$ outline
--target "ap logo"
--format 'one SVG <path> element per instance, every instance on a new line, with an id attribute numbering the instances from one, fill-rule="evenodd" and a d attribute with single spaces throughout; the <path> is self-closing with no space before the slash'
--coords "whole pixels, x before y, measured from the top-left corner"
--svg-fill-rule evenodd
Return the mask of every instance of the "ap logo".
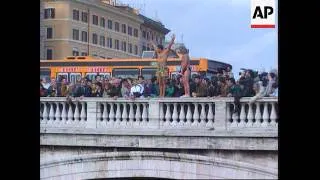
<path id="1" fill-rule="evenodd" d="M 251 0 L 251 28 L 275 28 L 275 0 Z"/>

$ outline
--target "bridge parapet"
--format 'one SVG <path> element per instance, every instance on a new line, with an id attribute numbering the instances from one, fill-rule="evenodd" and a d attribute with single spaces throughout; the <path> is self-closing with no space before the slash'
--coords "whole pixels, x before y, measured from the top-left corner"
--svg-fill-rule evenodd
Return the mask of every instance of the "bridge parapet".
<path id="1" fill-rule="evenodd" d="M 66 98 L 46 98 L 40 98 L 40 127 L 45 129 L 64 128 L 74 128 L 93 131 L 97 132 L 107 130 L 111 132 L 116 130 L 120 133 L 131 132 L 141 132 L 141 136 L 145 133 L 161 133 L 172 134 L 180 133 L 180 135 L 193 133 L 195 135 L 202 135 L 206 136 L 215 135 L 231 135 L 273 137 L 277 137 L 278 121 L 278 105 L 277 98 L 265 98 L 258 100 L 254 103 L 249 103 L 250 98 L 242 98 L 240 112 L 234 112 L 235 106 L 233 98 L 169 98 L 141 99 L 131 100 L 120 98 L 116 99 L 94 98 L 84 98 L 80 100 L 67 103 Z"/>

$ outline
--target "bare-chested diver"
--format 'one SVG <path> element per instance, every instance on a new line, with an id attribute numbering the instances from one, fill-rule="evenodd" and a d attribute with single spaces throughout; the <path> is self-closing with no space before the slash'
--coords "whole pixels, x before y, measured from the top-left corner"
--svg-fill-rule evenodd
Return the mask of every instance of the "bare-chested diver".
<path id="1" fill-rule="evenodd" d="M 165 95 L 165 91 L 166 79 L 168 76 L 167 59 L 172 46 L 174 44 L 175 36 L 173 33 L 172 38 L 167 48 L 164 49 L 162 45 L 160 45 L 156 46 L 151 40 L 151 44 L 153 45 L 154 49 L 157 54 L 157 70 L 156 75 L 158 80 L 159 86 L 159 95 L 160 97 L 164 97 Z"/>
<path id="2" fill-rule="evenodd" d="M 184 87 L 184 92 L 186 93 L 182 96 L 180 97 L 190 97 L 190 93 L 189 78 L 191 72 L 190 67 L 190 63 L 189 50 L 187 49 L 183 46 L 180 47 L 176 49 L 176 51 L 177 54 L 181 60 L 181 69 L 182 79 Z"/>

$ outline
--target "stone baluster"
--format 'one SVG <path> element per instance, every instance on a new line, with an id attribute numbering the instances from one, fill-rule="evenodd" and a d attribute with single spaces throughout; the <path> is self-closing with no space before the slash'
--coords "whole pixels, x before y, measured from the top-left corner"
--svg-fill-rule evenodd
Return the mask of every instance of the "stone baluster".
<path id="1" fill-rule="evenodd" d="M 143 103 L 143 108 L 142 115 L 141 119 L 142 117 L 142 121 L 141 124 L 142 122 L 141 126 L 144 127 L 147 125 L 148 113 L 147 104 L 145 103 Z"/>
<path id="2" fill-rule="evenodd" d="M 272 107 L 271 109 L 270 120 L 271 120 L 270 124 L 272 127 L 276 127 L 277 125 L 276 121 L 277 117 L 277 115 L 275 107 L 275 103 L 273 103 L 275 102 L 271 103 Z"/>
<path id="3" fill-rule="evenodd" d="M 97 126 L 100 127 L 107 127 L 107 121 L 108 115 L 107 108 L 107 104 L 105 101 L 103 104 L 102 102 L 99 106 L 98 104 L 98 110 L 99 108 L 101 112 L 101 105 L 103 106 L 102 117 L 101 119 L 101 116 L 99 120 L 97 117 Z M 98 114 L 102 114 L 100 113 L 98 112 Z"/>
<path id="4" fill-rule="evenodd" d="M 212 108 L 213 104 L 212 103 L 208 103 L 208 108 L 209 106 L 208 113 L 207 117 L 208 121 L 206 125 L 206 127 L 210 127 L 210 128 L 214 126 L 214 121 L 213 123 L 214 120 L 213 107 Z"/>
<path id="5" fill-rule="evenodd" d="M 133 103 L 130 103 L 129 116 L 129 120 L 127 125 L 128 127 L 132 127 L 134 122 L 134 112 Z"/>
<path id="6" fill-rule="evenodd" d="M 62 120 L 62 124 L 66 124 L 67 122 L 67 117 L 66 106 L 66 102 L 63 102 L 62 104 L 63 106 L 61 116 Z"/>
<path id="7" fill-rule="evenodd" d="M 198 121 L 200 118 L 198 108 L 198 103 L 193 103 L 194 105 L 193 121 L 194 122 L 190 125 L 193 127 L 198 127 L 199 125 L 199 121 Z"/>
<path id="8" fill-rule="evenodd" d="M 79 122 L 80 116 L 79 109 L 78 105 L 79 107 L 79 103 L 77 102 L 75 102 L 75 107 L 74 118 L 74 122 L 75 126 L 79 126 L 80 125 Z"/>
<path id="9" fill-rule="evenodd" d="M 81 108 L 82 106 L 80 115 L 81 121 L 80 119 L 81 125 L 81 126 L 85 126 L 86 118 L 86 109 L 85 102 L 81 102 Z"/>
<path id="10" fill-rule="evenodd" d="M 113 127 L 115 122 L 114 121 L 115 117 L 114 108 L 114 103 L 110 103 L 110 108 L 109 119 L 109 123 L 111 127 Z"/>
<path id="11" fill-rule="evenodd" d="M 120 103 L 116 103 L 117 106 L 115 107 L 117 107 L 116 112 L 115 119 L 116 117 L 115 125 L 116 127 L 120 127 L 121 113 L 120 105 L 122 105 Z"/>
<path id="12" fill-rule="evenodd" d="M 164 107 L 164 104 L 162 103 L 161 102 L 159 106 L 160 108 L 159 117 L 160 123 L 159 124 L 161 128 L 164 124 L 164 109 L 163 111 Z"/>
<path id="13" fill-rule="evenodd" d="M 101 108 L 101 104 L 103 103 L 97 102 L 97 116 L 96 114 L 97 121 L 96 119 L 97 123 L 97 127 L 98 126 L 102 124 L 101 121 L 101 113 L 102 115 Z"/>
<path id="14" fill-rule="evenodd" d="M 74 121 L 73 123 L 73 116 L 72 103 L 69 103 L 68 113 L 67 118 L 68 116 L 67 124 L 72 125 L 73 125 Z"/>
<path id="15" fill-rule="evenodd" d="M 233 126 L 231 125 L 235 123 L 233 120 L 231 123 L 231 112 L 230 114 L 231 108 L 230 110 L 231 103 L 227 103 L 226 108 L 226 112 L 227 126 L 228 127 Z"/>
<path id="16" fill-rule="evenodd" d="M 187 120 L 185 124 L 185 127 L 190 128 L 192 123 L 191 121 L 192 119 L 192 115 L 191 108 L 190 104 L 187 104 L 188 108 L 187 109 L 186 120 Z"/>
<path id="17" fill-rule="evenodd" d="M 268 120 L 269 120 L 268 105 L 267 101 L 265 104 L 264 102 L 263 116 L 262 117 L 263 121 L 261 125 L 261 127 L 267 127 L 269 124 Z"/>
<path id="18" fill-rule="evenodd" d="M 201 127 L 205 127 L 206 125 L 206 119 L 207 119 L 205 111 L 205 103 L 201 103 L 201 108 L 200 117 L 200 121 L 199 126 Z"/>
<path id="19" fill-rule="evenodd" d="M 53 124 L 54 122 L 54 105 L 53 104 L 55 103 L 51 102 L 49 104 L 50 109 L 49 112 L 49 119 L 48 124 Z"/>
<path id="20" fill-rule="evenodd" d="M 238 127 L 244 127 L 246 123 L 245 122 L 246 117 L 245 108 L 245 103 L 242 103 L 241 106 L 240 117 L 240 121 L 238 125 Z"/>
<path id="21" fill-rule="evenodd" d="M 230 127 L 237 127 L 239 123 L 238 121 L 239 119 L 239 114 L 238 113 L 240 112 L 233 112 L 232 116 L 233 122 Z M 235 105 L 234 103 L 234 106 L 236 109 Z"/>
<path id="22" fill-rule="evenodd" d="M 136 122 L 135 120 L 134 125 L 136 127 L 139 127 L 140 123 L 141 115 L 140 107 L 140 103 L 137 103 L 136 105 L 137 107 L 135 117 Z"/>
<path id="23" fill-rule="evenodd" d="M 252 108 L 252 104 L 250 103 L 249 102 L 249 107 L 247 116 L 248 122 L 247 123 L 247 127 L 252 127 L 253 125 L 253 121 L 254 117 Z"/>
<path id="24" fill-rule="evenodd" d="M 260 127 L 261 125 L 261 119 L 262 117 L 260 107 L 260 103 L 258 102 L 257 101 L 256 106 L 255 119 L 255 123 L 253 124 L 255 128 L 256 127 Z"/>
<path id="25" fill-rule="evenodd" d="M 127 111 L 127 104 L 125 103 L 123 103 L 123 108 L 122 117 L 121 115 L 122 120 L 120 124 L 120 126 L 125 128 L 126 126 L 127 128 L 127 120 L 128 116 Z"/>
<path id="26" fill-rule="evenodd" d="M 172 121 L 173 119 L 172 123 L 170 123 L 172 127 L 176 127 L 178 124 L 177 120 L 178 120 L 177 104 L 178 103 L 174 103 L 174 107 L 172 115 Z"/>
<path id="27" fill-rule="evenodd" d="M 170 104 L 166 103 L 166 108 L 167 106 L 166 111 L 165 118 L 166 120 L 164 124 L 165 127 L 170 127 L 171 112 L 170 111 Z"/>
<path id="28" fill-rule="evenodd" d="M 41 105 L 44 104 L 40 102 L 40 123 L 42 123 L 43 118 L 43 114 L 41 110 Z"/>
<path id="29" fill-rule="evenodd" d="M 185 124 L 185 115 L 184 108 L 184 104 L 180 104 L 180 108 L 179 119 L 180 120 L 178 125 L 179 127 L 183 127 Z"/>
<path id="30" fill-rule="evenodd" d="M 57 125 L 58 127 L 60 125 L 61 121 L 61 117 L 60 106 L 59 108 L 60 103 L 58 102 L 56 102 L 56 107 L 55 118 L 56 118 L 55 122 Z"/>
<path id="31" fill-rule="evenodd" d="M 44 104 L 43 115 L 43 122 L 46 123 L 48 122 L 48 117 L 49 113 L 48 115 L 47 103 L 46 102 L 42 103 Z"/>

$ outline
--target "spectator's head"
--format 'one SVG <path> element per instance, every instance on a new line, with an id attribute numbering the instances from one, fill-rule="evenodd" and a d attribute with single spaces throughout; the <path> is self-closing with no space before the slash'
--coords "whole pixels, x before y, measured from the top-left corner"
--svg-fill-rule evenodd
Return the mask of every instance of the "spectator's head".
<path id="1" fill-rule="evenodd" d="M 42 83 L 46 83 L 46 81 L 47 83 L 46 78 L 42 78 L 41 81 L 42 79 Z"/>
<path id="2" fill-rule="evenodd" d="M 109 82 L 114 86 L 117 87 L 121 86 L 120 85 L 120 81 L 122 80 L 119 79 L 115 79 Z"/>
<path id="3" fill-rule="evenodd" d="M 96 83 L 93 83 L 91 86 L 92 90 L 95 90 L 96 88 Z"/>
<path id="4" fill-rule="evenodd" d="M 151 79 L 147 79 L 146 84 L 151 85 L 152 84 L 152 80 Z"/>
<path id="5" fill-rule="evenodd" d="M 91 80 L 88 80 L 87 82 L 87 86 L 92 86 L 92 84 L 93 84 Z"/>
<path id="6" fill-rule="evenodd" d="M 163 45 L 159 44 L 160 45 L 157 45 L 156 53 L 157 51 L 157 53 L 161 53 L 162 52 L 164 48 Z"/>
<path id="7" fill-rule="evenodd" d="M 194 77 L 194 81 L 197 85 L 198 84 L 202 81 L 200 81 L 200 76 L 199 75 L 195 75 Z"/>
<path id="8" fill-rule="evenodd" d="M 233 78 L 229 78 L 227 81 L 228 86 L 231 86 L 236 84 L 235 79 Z"/>
<path id="9" fill-rule="evenodd" d="M 96 88 L 97 90 L 101 90 L 102 88 L 102 83 L 98 82 L 97 84 L 96 82 Z"/>
<path id="10" fill-rule="evenodd" d="M 231 70 L 232 70 L 230 66 L 227 66 L 226 70 L 227 72 L 231 72 Z"/>
<path id="11" fill-rule="evenodd" d="M 97 82 L 101 81 L 101 79 L 100 75 L 97 75 L 95 79 L 96 79 Z"/>
<path id="12" fill-rule="evenodd" d="M 83 79 L 81 81 L 81 86 L 85 86 L 86 85 L 86 81 L 87 80 Z"/>
<path id="13" fill-rule="evenodd" d="M 275 76 L 276 77 L 275 73 L 271 72 L 272 73 L 268 73 L 268 77 L 269 81 L 274 80 Z"/>
<path id="14" fill-rule="evenodd" d="M 157 77 L 155 76 L 153 76 L 151 80 L 153 82 L 151 83 L 156 83 L 157 81 Z"/>
<path id="15" fill-rule="evenodd" d="M 51 84 L 52 84 L 56 83 L 56 79 L 55 78 L 51 78 Z"/>
<path id="16" fill-rule="evenodd" d="M 209 80 L 208 78 L 203 78 L 202 81 L 203 84 L 207 85 Z"/>
<path id="17" fill-rule="evenodd" d="M 253 89 L 257 94 L 259 92 L 260 88 L 261 85 L 262 87 L 262 81 L 260 81 L 258 82 L 253 84 Z"/>
<path id="18" fill-rule="evenodd" d="M 65 85 L 67 84 L 67 79 L 66 78 L 62 78 L 62 84 Z"/>

